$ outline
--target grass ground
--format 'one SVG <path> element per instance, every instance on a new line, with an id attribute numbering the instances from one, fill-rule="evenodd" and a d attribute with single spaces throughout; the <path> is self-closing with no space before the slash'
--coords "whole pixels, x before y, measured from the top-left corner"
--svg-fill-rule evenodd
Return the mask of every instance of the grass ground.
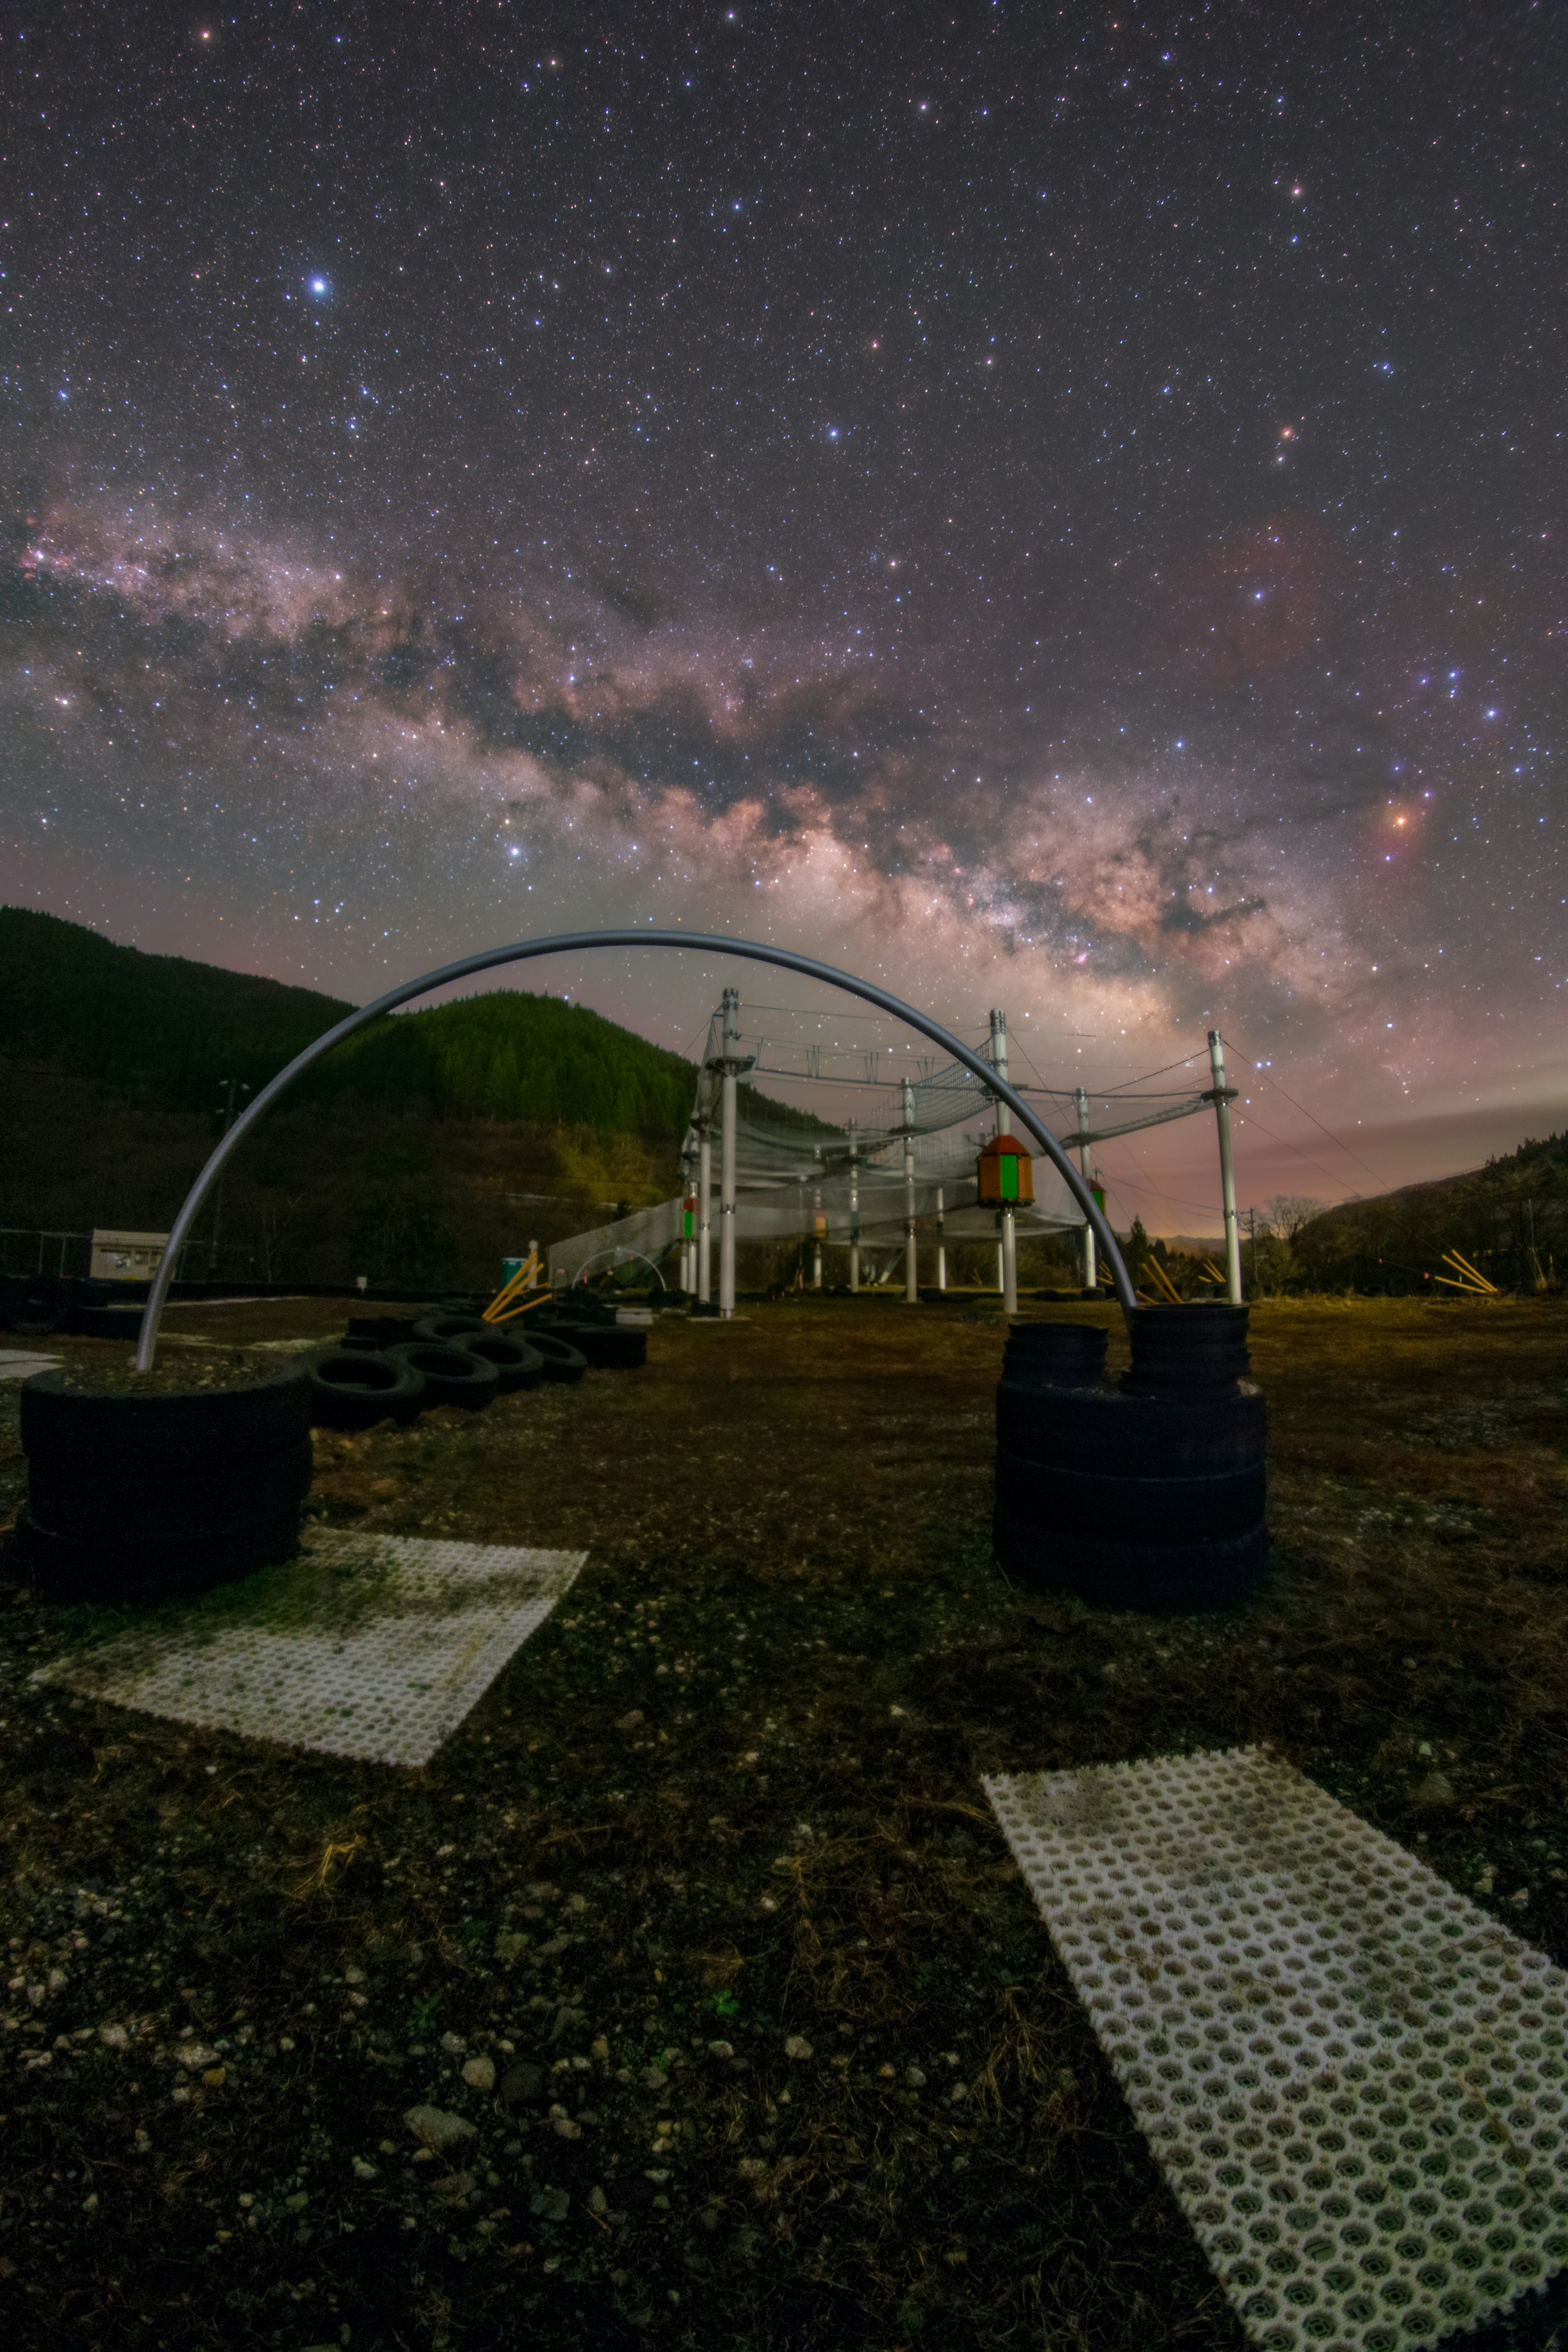
<path id="1" fill-rule="evenodd" d="M 1568 1591 L 1562 1454 L 1568 1307 L 1549 1301 L 1277 1303 L 1254 1312 L 1254 1370 L 1271 1400 L 1271 1574 L 1242 1608 L 1181 1621 L 1102 1614 L 1006 1587 L 986 1540 L 1000 1320 L 883 1300 L 754 1307 L 733 1327 L 661 1323 L 646 1368 L 320 1444 L 315 1501 L 330 1523 L 589 1550 L 578 1585 L 427 1769 L 413 1773 L 270 1750 L 29 1685 L 29 1673 L 93 1631 L 92 1612 L 41 1612 L 15 1584 L 0 1593 L 8 1991 L 0 1996 L 0 2329 L 14 2347 L 671 2347 L 703 2352 L 1238 2347 L 1242 2339 L 1126 2111 L 982 1798 L 979 1775 L 1266 1740 L 1548 1951 L 1568 1961 Z M 330 1306 L 279 1302 L 172 1315 L 181 1342 L 276 1339 L 338 1328 Z M 420 2102 L 465 2115 L 478 2133 L 426 2159 L 402 2120 Z M 15 1390 L 0 1391 L 0 1501 L 21 1496 Z M 512 2098 L 465 2084 L 489 2058 Z M 187 2027 L 213 2063 L 172 2063 Z"/>

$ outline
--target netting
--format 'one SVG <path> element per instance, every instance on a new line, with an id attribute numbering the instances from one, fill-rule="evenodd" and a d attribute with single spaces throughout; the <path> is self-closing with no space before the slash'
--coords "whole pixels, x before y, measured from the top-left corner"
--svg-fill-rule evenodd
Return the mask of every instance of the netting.
<path id="1" fill-rule="evenodd" d="M 742 1078 L 736 1090 L 736 1240 L 775 1241 L 816 1234 L 826 1242 L 901 1243 L 908 1209 L 905 1138 L 913 1144 L 913 1211 L 924 1227 L 941 1213 L 947 1240 L 995 1239 L 996 1212 L 977 1204 L 976 1158 L 994 1129 L 994 1097 L 983 1081 L 959 1063 L 921 1060 L 916 1076 L 889 1080 L 871 1066 L 886 1067 L 889 1056 L 870 1052 L 854 1087 L 886 1100 L 886 1114 L 836 1123 L 763 1093 Z M 683 1201 L 678 1197 L 550 1247 L 551 1277 L 574 1278 L 591 1258 L 639 1255 L 657 1259 L 681 1238 Z M 705 1128 L 711 1138 L 716 1242 L 723 1036 L 721 1014 L 715 1013 L 700 1062 L 686 1160 L 694 1189 L 699 1141 Z M 1017 1234 L 1043 1235 L 1081 1229 L 1082 1214 L 1048 1160 L 1034 1162 L 1041 1198 L 1015 1211 Z M 767 1070 L 774 1077 L 822 1078 L 812 1055 L 804 1071 Z M 762 1057 L 746 1049 L 740 1057 L 751 1067 Z"/>
<path id="2" fill-rule="evenodd" d="M 910 1205 L 905 1160 L 906 1137 L 913 1146 L 913 1214 L 924 1236 L 941 1214 L 946 1241 L 994 1240 L 997 1212 L 977 1202 L 976 1159 L 995 1129 L 995 1099 L 983 1079 L 960 1063 L 921 1056 L 907 1074 L 903 1057 L 877 1045 L 851 1054 L 816 1045 L 793 1046 L 753 1034 L 730 1044 L 747 1073 L 811 1087 L 841 1086 L 875 1103 L 871 1116 L 835 1121 L 767 1094 L 743 1076 L 736 1087 L 736 1240 L 779 1241 L 811 1236 L 839 1245 L 853 1239 L 873 1245 L 901 1243 Z M 1063 1143 L 1078 1148 L 1190 1116 L 1213 1099 L 1190 1087 L 1169 1093 L 1097 1094 L 1080 1107 L 1076 1090 L 1029 1086 Z M 684 1224 L 679 1196 L 549 1248 L 552 1277 L 572 1279 L 591 1261 L 645 1256 L 657 1262 L 679 1241 Z M 717 1243 L 721 1076 L 726 1049 L 721 1012 L 713 1013 L 699 1060 L 691 1122 L 683 1160 L 686 1194 L 696 1192 L 699 1143 L 705 1131 L 712 1142 L 713 1239 Z M 1014 1211 L 1019 1238 L 1082 1232 L 1083 1215 L 1054 1165 L 1042 1153 L 1033 1158 L 1037 1201 Z M 823 1070 L 824 1055 L 856 1066 L 848 1076 Z"/>

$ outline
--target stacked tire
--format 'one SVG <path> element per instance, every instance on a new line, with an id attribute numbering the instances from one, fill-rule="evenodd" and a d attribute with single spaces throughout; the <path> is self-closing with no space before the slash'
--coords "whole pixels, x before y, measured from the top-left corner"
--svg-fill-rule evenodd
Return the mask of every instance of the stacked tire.
<path id="1" fill-rule="evenodd" d="M 28 1469 L 28 1497 L 15 1531 L 16 1553 L 42 1601 L 139 1603 L 196 1592 L 292 1557 L 300 1547 L 300 1509 L 311 1483 L 311 1382 L 307 1368 L 298 1362 L 253 1382 L 225 1390 L 142 1395 L 89 1391 L 68 1387 L 58 1370 L 35 1375 L 21 1390 L 21 1435 Z"/>
<path id="2" fill-rule="evenodd" d="M 458 1308 L 416 1318 L 353 1318 L 340 1347 L 315 1359 L 310 1367 L 314 1424 L 348 1431 L 363 1431 L 385 1419 L 411 1423 L 422 1411 L 447 1403 L 472 1412 L 485 1409 L 498 1395 L 531 1388 L 552 1374 L 543 1349 L 489 1324 L 472 1310 Z M 566 1350 L 575 1366 L 575 1378 L 585 1369 L 583 1358 Z"/>
<path id="3" fill-rule="evenodd" d="M 13 1334 L 32 1339 L 51 1336 L 65 1329 L 72 1316 L 75 1302 L 71 1283 L 60 1277 L 46 1274 L 6 1278 L 0 1286 L 0 1321 Z"/>
<path id="4" fill-rule="evenodd" d="M 1105 1333 L 1082 1325 L 1042 1322 L 1012 1327 L 998 1393 L 994 1549 L 1001 1566 L 1017 1582 L 1069 1592 L 1095 1606 L 1140 1611 L 1202 1610 L 1231 1602 L 1257 1583 L 1267 1566 L 1266 1401 L 1247 1378 L 1247 1307 L 1199 1305 L 1138 1308 L 1131 1318 L 1132 1368 L 1118 1387 L 1105 1381 Z"/>

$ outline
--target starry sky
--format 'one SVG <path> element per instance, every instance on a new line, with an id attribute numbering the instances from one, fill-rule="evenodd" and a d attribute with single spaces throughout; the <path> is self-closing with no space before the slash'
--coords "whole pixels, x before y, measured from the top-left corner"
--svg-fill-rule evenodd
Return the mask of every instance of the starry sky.
<path id="1" fill-rule="evenodd" d="M 1181 1060 L 1215 1023 L 1232 1042 L 1242 1195 L 1360 1193 L 1463 1166 L 1563 1122 L 1561 1041 L 1568 975 L 1562 787 L 1568 643 L 1563 0 L 1302 6 L 757 5 L 245 5 L 224 14 L 24 2 L 6 16 L 0 758 L 3 893 L 133 941 L 363 997 L 451 957 L 529 932 L 630 919 L 759 936 L 848 964 L 975 1035 L 1005 1005 L 1026 1076 L 1105 1089 Z M 723 971 L 652 952 L 564 966 L 550 981 L 671 1045 L 699 1034 Z M 1211 1231 L 1212 1139 L 1194 1121 L 1114 1154 L 1152 1229 Z M 805 1004 L 779 977 L 748 995 Z"/>

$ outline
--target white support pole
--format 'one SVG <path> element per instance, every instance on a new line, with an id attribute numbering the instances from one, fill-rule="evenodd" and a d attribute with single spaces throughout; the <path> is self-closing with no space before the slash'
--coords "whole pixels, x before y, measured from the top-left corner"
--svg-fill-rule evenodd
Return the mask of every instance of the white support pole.
<path id="1" fill-rule="evenodd" d="M 936 1224 L 937 1243 L 936 1264 L 936 1287 L 940 1293 L 945 1293 L 947 1286 L 943 1188 L 938 1187 L 936 1196 Z"/>
<path id="2" fill-rule="evenodd" d="M 1231 1092 L 1226 1082 L 1221 1032 L 1216 1029 L 1208 1032 L 1208 1038 L 1218 1139 L 1225 1231 L 1227 1302 L 1239 1306 L 1243 1300 L 1240 1249 L 1228 1106 Z"/>
<path id="3" fill-rule="evenodd" d="M 735 1304 L 736 1126 L 737 1097 L 737 1067 L 739 1061 L 739 991 L 731 988 L 722 992 L 723 1064 L 721 1081 L 720 1280 L 720 1314 L 722 1320 L 733 1318 Z"/>
<path id="4" fill-rule="evenodd" d="M 1003 1296 L 1004 1312 L 1010 1317 L 1017 1313 L 1016 1244 L 1015 1211 L 1005 1206 L 1000 1213 L 999 1286 Z M 996 1074 L 1005 1084 L 1008 1082 L 1007 1029 L 1005 1011 L 994 1008 L 990 1013 L 991 1059 Z M 999 1098 L 996 1105 L 996 1133 L 1000 1135 L 1011 1132 L 1011 1114 Z"/>
<path id="5" fill-rule="evenodd" d="M 902 1083 L 903 1162 L 905 1200 L 905 1303 L 919 1303 L 915 1199 L 914 1102 L 912 1081 L 906 1077 Z"/>
<path id="6" fill-rule="evenodd" d="M 536 1239 L 531 1239 L 528 1244 L 529 1258 L 535 1261 L 523 1286 L 526 1290 L 531 1291 L 537 1289 L 539 1282 L 539 1269 L 537 1262 L 538 1244 Z"/>
<path id="7" fill-rule="evenodd" d="M 703 1305 L 710 1303 L 711 1292 L 711 1136 L 710 1125 L 705 1118 L 700 1131 L 699 1156 L 699 1192 L 696 1297 Z"/>
<path id="8" fill-rule="evenodd" d="M 1093 1292 L 1097 1287 L 1097 1262 L 1093 1228 L 1086 1223 L 1082 1230 L 1083 1289 Z M 1089 1100 L 1086 1089 L 1079 1087 L 1076 1093 L 1078 1131 L 1080 1139 L 1087 1139 L 1089 1130 Z M 1079 1140 L 1078 1160 L 1086 1183 L 1091 1181 L 1089 1148 L 1087 1140 Z"/>
<path id="9" fill-rule="evenodd" d="M 820 1291 L 823 1286 L 823 1249 L 822 1230 L 819 1222 L 822 1207 L 822 1190 L 819 1182 L 814 1188 L 814 1214 L 813 1218 L 814 1240 L 812 1284 L 814 1290 Z"/>
<path id="10" fill-rule="evenodd" d="M 852 1295 L 859 1293 L 859 1232 L 858 1160 L 856 1140 L 857 1121 L 851 1119 L 847 1122 L 849 1145 L 849 1205 L 850 1225 L 849 1263 L 849 1287 Z"/>

